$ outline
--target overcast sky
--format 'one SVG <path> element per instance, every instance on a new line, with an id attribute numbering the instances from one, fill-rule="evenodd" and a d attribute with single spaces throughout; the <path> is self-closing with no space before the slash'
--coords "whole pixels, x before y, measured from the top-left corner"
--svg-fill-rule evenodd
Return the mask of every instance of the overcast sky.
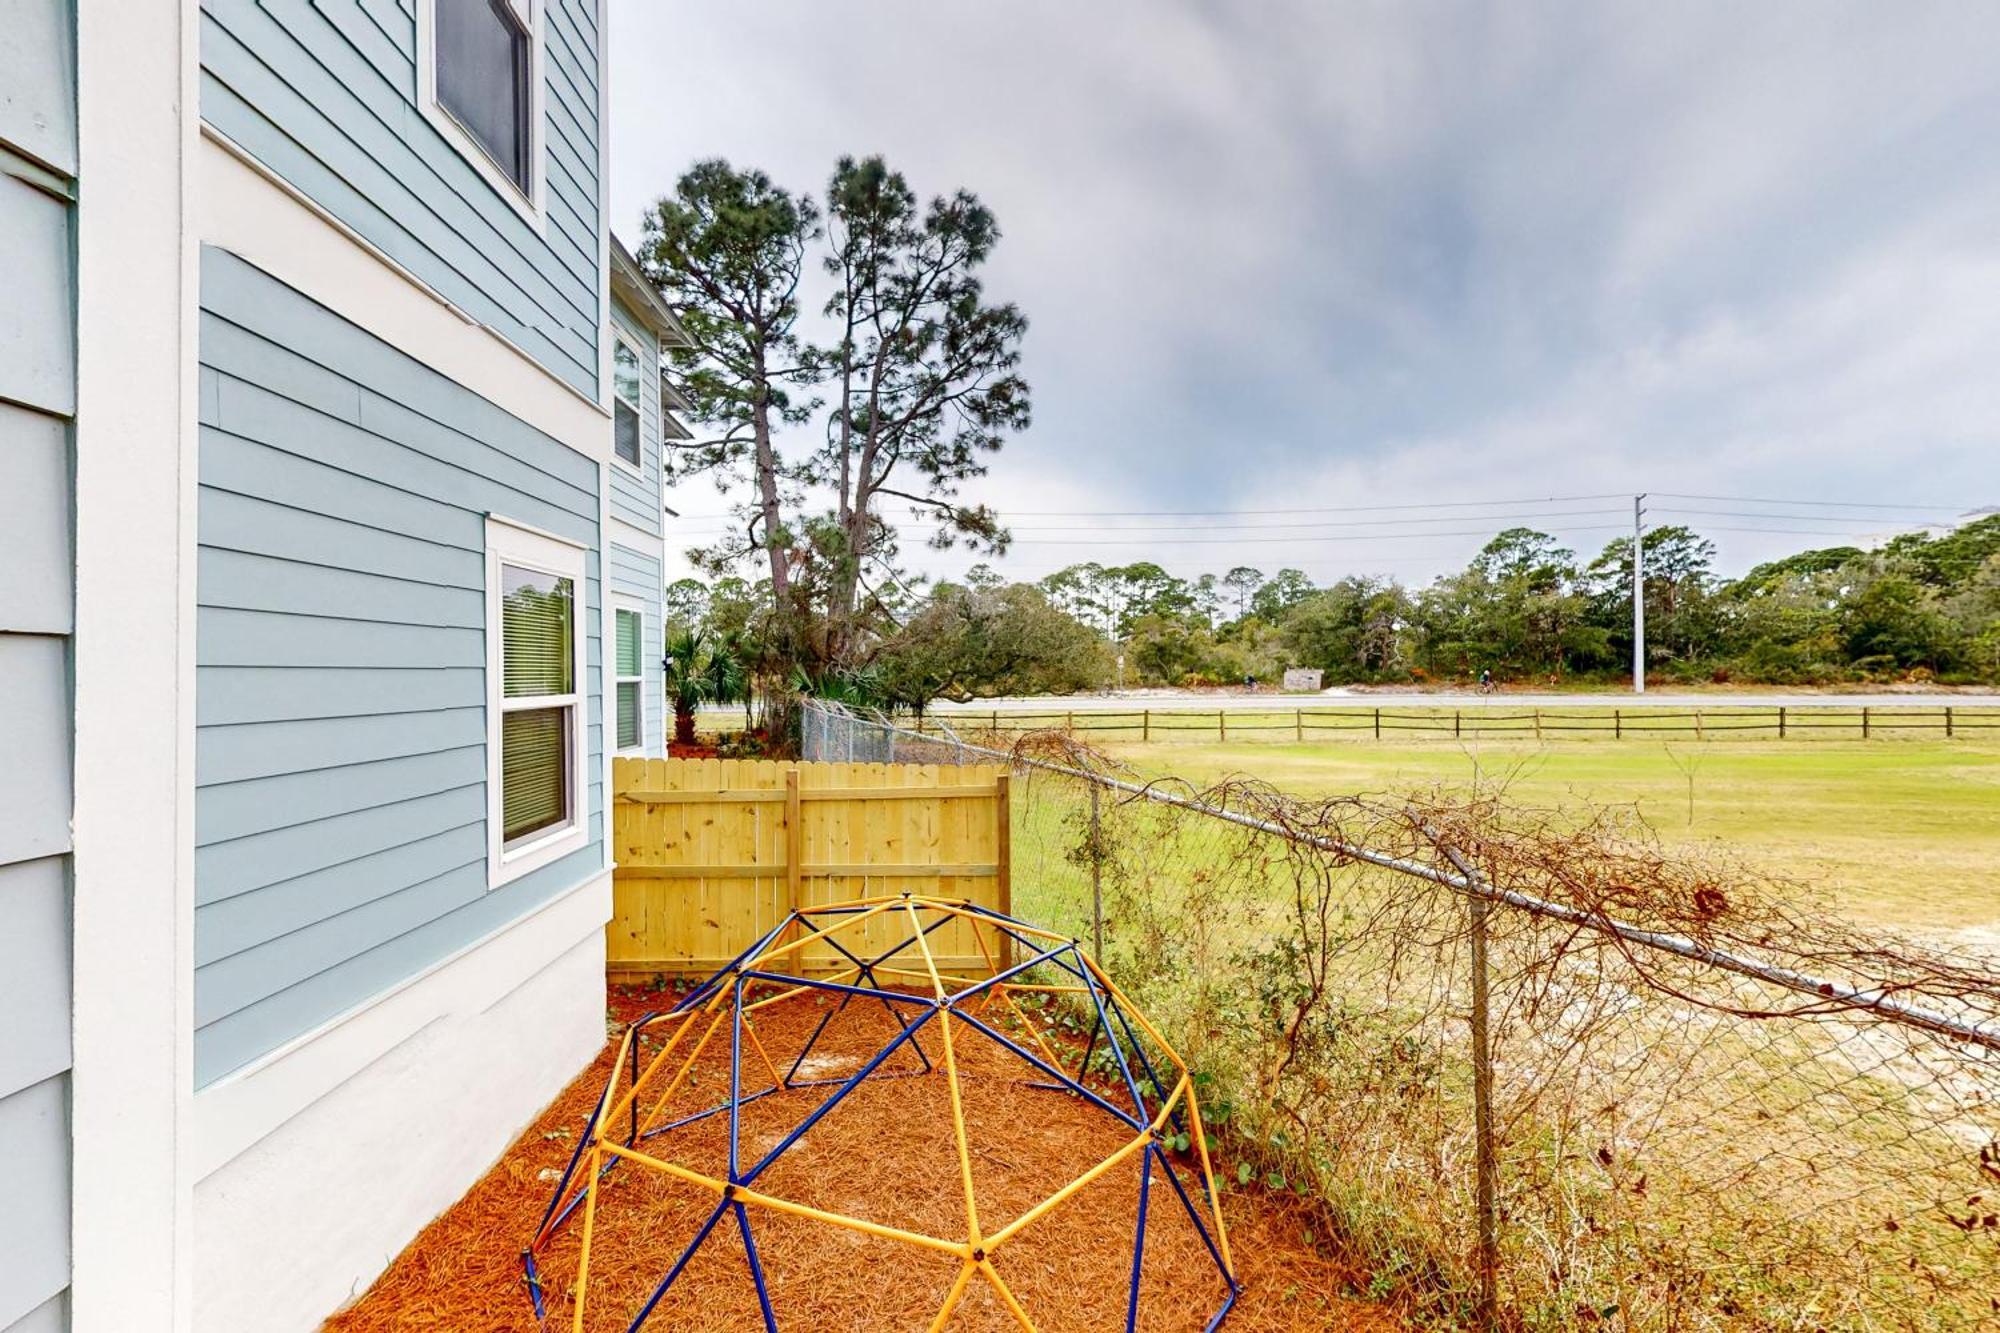
<path id="1" fill-rule="evenodd" d="M 1956 3 L 1358 3 L 865 0 L 612 0 L 612 225 L 632 241 L 645 205 L 702 156 L 761 167 L 794 190 L 820 190 L 837 155 L 883 152 L 923 196 L 963 185 L 994 207 L 1004 232 L 987 284 L 1029 316 L 1025 361 L 1036 418 L 968 495 L 1000 506 L 1018 539 L 1002 570 L 1029 579 L 1073 561 L 1155 559 L 1179 573 L 1295 564 L 1322 582 L 1355 571 L 1421 581 L 1468 558 L 1503 510 L 1265 513 L 1646 492 L 1940 506 L 2000 503 L 2000 3 Z M 1791 531 L 1862 532 L 1946 511 L 1833 509 L 1677 499 L 1649 501 L 1661 518 L 1711 530 L 1729 570 L 1818 540 Z M 1629 520 L 1629 498 L 1519 506 L 1588 554 Z M 689 487 L 674 502 L 691 516 L 719 512 L 714 496 Z M 1257 511 L 1189 518 L 1076 514 Z M 969 563 L 954 555 L 916 563 L 944 575 Z"/>

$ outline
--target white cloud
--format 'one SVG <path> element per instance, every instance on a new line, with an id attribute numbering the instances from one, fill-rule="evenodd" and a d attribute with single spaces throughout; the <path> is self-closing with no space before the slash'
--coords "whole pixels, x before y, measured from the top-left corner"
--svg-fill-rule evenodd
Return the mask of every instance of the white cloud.
<path id="1" fill-rule="evenodd" d="M 839 153 L 883 151 L 925 192 L 969 185 L 995 206 L 1006 232 L 990 287 L 1026 309 L 1037 421 L 976 492 L 1007 510 L 1269 508 L 1632 491 L 1961 502 L 2000 498 L 2000 379 L 1989 368 L 2000 325 L 2000 8 L 1966 3 L 1693 5 L 1278 3 L 928 4 L 905 0 L 619 3 L 612 35 L 614 220 L 621 229 L 694 158 L 721 154 L 815 189 Z M 1464 559 L 1476 537 L 1388 542 L 1190 547 L 1154 553 L 1179 570 L 1296 563 L 1321 577 L 1368 568 L 1419 578 Z M 1031 545 L 1026 517 L 1008 570 L 1030 577 L 1073 559 L 1132 559 L 1141 548 Z M 1737 566 L 1811 539 L 1783 534 L 1715 533 Z"/>

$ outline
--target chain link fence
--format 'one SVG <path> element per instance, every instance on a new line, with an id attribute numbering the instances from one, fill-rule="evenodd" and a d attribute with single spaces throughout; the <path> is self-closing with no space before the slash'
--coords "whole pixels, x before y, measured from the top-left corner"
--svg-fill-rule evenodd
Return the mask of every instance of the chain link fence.
<path id="1" fill-rule="evenodd" d="M 907 727 L 814 703 L 805 710 L 805 757 L 876 762 L 1015 762 L 1014 901 L 1020 914 L 1094 944 L 1110 970 L 1180 1046 L 1221 1112 L 1221 1149 L 1233 1188 L 1295 1190 L 1317 1213 L 1316 1235 L 1363 1293 L 1440 1325 L 1536 1328 L 2000 1329 L 2000 981 L 1993 960 L 1859 933 L 1792 886 L 1725 861 L 1662 852 L 1630 817 L 1598 810 L 1524 811 L 1491 792 L 1419 792 L 1397 800 L 1302 800 L 1257 784 L 1143 784 L 1061 733 L 1002 739 Z"/>

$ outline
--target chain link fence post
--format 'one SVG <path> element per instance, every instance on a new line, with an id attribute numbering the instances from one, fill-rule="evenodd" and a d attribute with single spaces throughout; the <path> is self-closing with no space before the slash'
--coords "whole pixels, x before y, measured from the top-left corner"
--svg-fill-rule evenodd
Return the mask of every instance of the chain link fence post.
<path id="1" fill-rule="evenodd" d="M 1101 963 L 1104 959 L 1102 882 L 1101 799 L 1101 787 L 1093 781 L 1090 785 L 1089 839 L 1091 867 L 1092 912 L 1095 956 Z"/>

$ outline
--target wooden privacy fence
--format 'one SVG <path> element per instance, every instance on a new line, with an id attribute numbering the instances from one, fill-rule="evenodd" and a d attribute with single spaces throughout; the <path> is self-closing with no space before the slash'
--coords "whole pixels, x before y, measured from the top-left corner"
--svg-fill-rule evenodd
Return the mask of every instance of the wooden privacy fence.
<path id="1" fill-rule="evenodd" d="M 952 766 L 694 759 L 616 759 L 613 764 L 614 906 L 607 932 L 607 966 L 613 976 L 705 976 L 724 966 L 797 909 L 872 895 L 906 892 L 1011 911 L 1008 772 L 1005 765 Z M 989 973 L 988 959 L 967 925 L 955 920 L 931 933 L 926 940 L 938 966 L 963 976 Z M 852 953 L 885 952 L 911 937 L 906 915 L 897 911 L 874 919 L 841 943 Z M 789 955 L 807 975 L 839 971 L 853 964 L 832 945 L 813 943 Z M 907 965 L 920 970 L 923 962 L 912 948 Z"/>

